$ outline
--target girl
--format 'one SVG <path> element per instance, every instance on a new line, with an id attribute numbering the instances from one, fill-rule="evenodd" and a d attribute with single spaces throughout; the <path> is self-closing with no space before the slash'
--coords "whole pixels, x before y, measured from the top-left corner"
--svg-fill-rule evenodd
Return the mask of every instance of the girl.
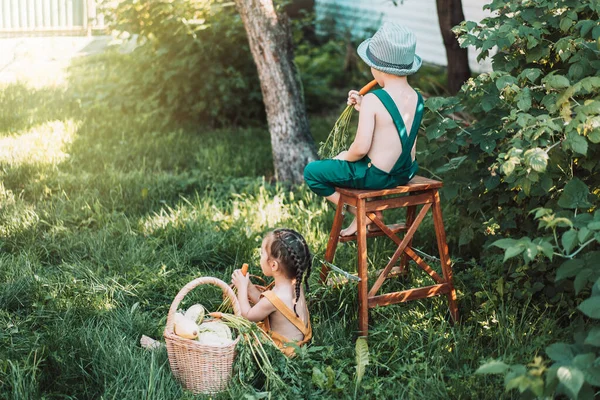
<path id="1" fill-rule="evenodd" d="M 310 189 L 337 205 L 340 196 L 335 190 L 335 186 L 359 189 L 384 189 L 406 184 L 415 174 L 418 168 L 415 158 L 415 145 L 424 107 L 422 96 L 410 86 L 406 77 L 416 72 L 422 65 L 421 59 L 415 54 L 416 40 L 414 33 L 398 24 L 388 22 L 381 27 L 372 38 L 365 41 L 358 47 L 358 54 L 371 68 L 372 74 L 382 88 L 362 96 L 354 89 L 348 93 L 348 104 L 353 106 L 360 112 L 357 132 L 354 141 L 347 151 L 342 152 L 332 159 L 316 161 L 308 164 L 304 171 L 304 178 Z M 347 236 L 355 234 L 357 230 L 356 218 L 340 235 Z M 349 207 L 350 211 L 355 214 L 354 207 Z M 367 218 L 367 224 L 373 223 Z"/>
<path id="2" fill-rule="evenodd" d="M 298 232 L 290 229 L 277 229 L 267 234 L 262 243 L 260 263 L 263 274 L 274 278 L 272 289 L 261 293 L 255 285 L 250 282 L 248 275 L 244 276 L 240 269 L 235 270 L 232 275 L 232 282 L 237 289 L 237 295 L 243 316 L 253 322 L 263 321 L 259 326 L 268 333 L 284 354 L 290 356 L 294 355 L 294 347 L 285 345 L 291 342 L 300 346 L 308 342 L 313 337 L 304 292 L 301 285 L 303 278 L 308 292 L 308 278 L 311 272 L 312 258 L 305 240 Z M 250 301 L 256 305 L 251 306 Z"/>

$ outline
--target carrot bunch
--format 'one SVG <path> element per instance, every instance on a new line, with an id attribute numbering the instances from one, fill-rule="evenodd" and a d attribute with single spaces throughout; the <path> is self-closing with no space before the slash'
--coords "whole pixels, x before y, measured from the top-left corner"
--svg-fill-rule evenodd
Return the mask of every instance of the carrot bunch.
<path id="1" fill-rule="evenodd" d="M 332 130 L 328 136 L 325 142 L 322 142 L 318 152 L 321 158 L 332 158 L 349 147 L 350 143 L 349 125 L 352 117 L 353 105 L 348 105 L 336 121 Z M 373 80 L 363 87 L 359 92 L 360 95 L 364 95 L 370 91 L 377 83 L 377 81 Z"/>

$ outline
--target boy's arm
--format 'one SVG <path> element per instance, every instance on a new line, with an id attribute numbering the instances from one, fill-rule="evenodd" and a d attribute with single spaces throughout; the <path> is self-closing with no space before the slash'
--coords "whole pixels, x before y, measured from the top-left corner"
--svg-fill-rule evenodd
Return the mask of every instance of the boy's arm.
<path id="1" fill-rule="evenodd" d="M 345 154 L 340 154 L 340 159 L 352 162 L 362 159 L 368 152 L 371 146 L 373 138 L 375 125 L 375 112 L 377 99 L 374 94 L 369 93 L 363 97 L 360 107 L 358 127 L 354 142 L 351 145 Z"/>

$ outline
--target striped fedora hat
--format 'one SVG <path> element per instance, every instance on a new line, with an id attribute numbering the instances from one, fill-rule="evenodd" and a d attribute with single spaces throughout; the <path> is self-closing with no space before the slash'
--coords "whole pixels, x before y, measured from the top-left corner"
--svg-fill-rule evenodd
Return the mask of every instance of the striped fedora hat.
<path id="1" fill-rule="evenodd" d="M 366 64 L 380 71 L 395 75 L 404 76 L 413 74 L 422 66 L 422 61 L 420 57 L 415 54 L 416 40 L 415 34 L 410 30 L 398 24 L 390 22 L 385 22 L 372 38 L 366 40 L 360 44 L 357 50 L 358 54 Z"/>

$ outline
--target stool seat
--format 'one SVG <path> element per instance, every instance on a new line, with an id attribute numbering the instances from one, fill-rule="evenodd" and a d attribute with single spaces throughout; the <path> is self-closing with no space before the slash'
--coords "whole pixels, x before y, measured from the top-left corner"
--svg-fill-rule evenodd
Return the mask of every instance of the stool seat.
<path id="1" fill-rule="evenodd" d="M 418 299 L 441 295 L 446 295 L 448 299 L 450 314 L 454 321 L 458 321 L 458 310 L 456 302 L 456 291 L 452 282 L 452 272 L 444 228 L 438 189 L 444 186 L 442 182 L 415 175 L 411 181 L 404 185 L 389 189 L 363 190 L 344 188 L 335 188 L 340 195 L 324 259 L 332 264 L 338 243 L 356 240 L 358 253 L 359 301 L 359 331 L 362 336 L 368 336 L 368 309 Z M 430 267 L 412 248 L 412 240 L 417 229 L 431 208 L 442 270 L 442 276 Z M 408 265 L 410 259 L 434 281 L 433 285 L 382 294 L 378 294 L 384 281 L 394 266 L 399 260 L 401 272 L 405 271 Z M 367 269 L 367 237 L 386 236 L 396 244 L 397 248 L 387 265 L 383 269 L 373 285 L 369 289 Z M 345 205 L 356 207 L 357 231 L 354 236 L 339 237 L 344 216 L 342 211 Z M 406 222 L 387 225 L 377 216 L 376 212 L 398 208 L 406 208 Z M 330 268 L 324 263 L 321 270 L 321 282 L 325 283 Z M 375 231 L 366 230 L 368 219 L 380 229 Z"/>
<path id="2" fill-rule="evenodd" d="M 434 189 L 438 189 L 444 186 L 442 182 L 420 176 L 414 176 L 407 184 L 388 189 L 379 189 L 375 190 L 363 189 L 337 188 L 335 190 L 341 194 L 360 199 L 371 197 L 376 197 L 399 194 Z"/>

